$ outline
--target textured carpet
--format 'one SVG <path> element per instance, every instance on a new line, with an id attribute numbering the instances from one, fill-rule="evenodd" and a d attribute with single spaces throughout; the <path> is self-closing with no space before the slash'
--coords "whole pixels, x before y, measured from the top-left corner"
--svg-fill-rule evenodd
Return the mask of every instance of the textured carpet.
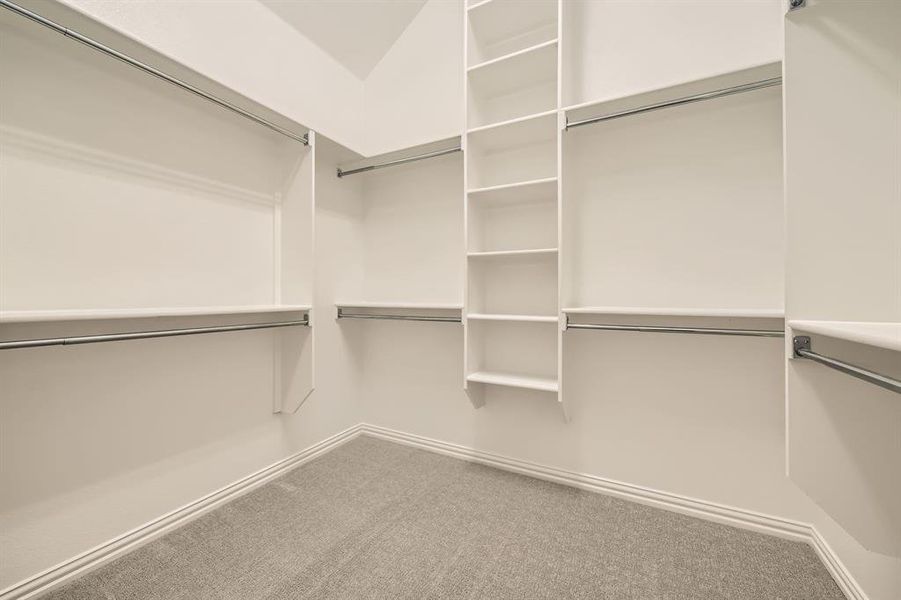
<path id="1" fill-rule="evenodd" d="M 808 546 L 566 487 L 366 437 L 359 437 L 335 450 L 44 597 L 54 599 L 268 599 L 605 599 L 844 600 L 841 592 Z"/>

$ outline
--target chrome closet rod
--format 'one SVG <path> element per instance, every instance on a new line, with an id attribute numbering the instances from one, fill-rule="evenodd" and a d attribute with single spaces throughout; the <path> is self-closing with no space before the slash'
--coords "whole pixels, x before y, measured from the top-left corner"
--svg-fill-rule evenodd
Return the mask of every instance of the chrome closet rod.
<path id="1" fill-rule="evenodd" d="M 794 336 L 793 341 L 794 357 L 809 359 L 831 368 L 897 393 L 901 393 L 901 381 L 839 360 L 816 353 L 811 350 L 811 338 L 807 336 Z"/>
<path id="2" fill-rule="evenodd" d="M 784 331 L 778 330 L 737 329 L 725 328 L 706 328 L 671 326 L 614 325 L 610 324 L 571 324 L 567 316 L 566 329 L 584 329 L 614 331 L 645 332 L 654 333 L 674 333 L 708 335 L 763 337 L 784 337 Z"/>
<path id="3" fill-rule="evenodd" d="M 377 314 L 355 313 L 348 313 L 339 307 L 337 314 L 337 319 L 362 319 L 385 320 L 421 321 L 434 322 L 462 322 L 462 317 L 419 315 L 403 315 L 389 314 L 381 315 Z"/>
<path id="4" fill-rule="evenodd" d="M 342 177 L 359 173 L 366 172 L 407 163 L 440 156 L 457 152 L 463 149 L 459 146 L 455 146 L 457 147 L 422 154 L 367 166 L 348 170 L 337 169 L 337 177 Z"/>
<path id="5" fill-rule="evenodd" d="M 565 129 L 606 121 L 675 106 L 685 105 L 769 87 L 779 85 L 783 82 L 781 76 L 768 79 L 684 97 L 625 110 L 618 112 L 571 122 L 567 121 Z"/>
<path id="6" fill-rule="evenodd" d="M 54 346 L 61 346 L 154 338 L 182 336 L 215 333 L 299 326 L 309 326 L 309 315 L 302 320 L 296 320 L 247 324 L 179 329 L 161 330 L 125 333 L 77 336 L 71 337 L 35 339 L 0 342 L 0 350 Z"/>
<path id="7" fill-rule="evenodd" d="M 7 0 L 0 0 L 0 6 L 20 15 L 109 56 L 178 87 L 288 137 L 300 142 L 305 145 L 309 144 L 308 134 L 301 136 L 270 121 L 200 89 L 192 85 L 105 45 L 101 43 Z"/>

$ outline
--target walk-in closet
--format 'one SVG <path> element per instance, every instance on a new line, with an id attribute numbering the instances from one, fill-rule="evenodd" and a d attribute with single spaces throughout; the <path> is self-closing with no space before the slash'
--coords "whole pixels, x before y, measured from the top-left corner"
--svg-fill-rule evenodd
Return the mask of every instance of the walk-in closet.
<path id="1" fill-rule="evenodd" d="M 0 600 L 250 599 L 899 600 L 901 585 L 901 1 L 865 0 L 0 0 Z"/>

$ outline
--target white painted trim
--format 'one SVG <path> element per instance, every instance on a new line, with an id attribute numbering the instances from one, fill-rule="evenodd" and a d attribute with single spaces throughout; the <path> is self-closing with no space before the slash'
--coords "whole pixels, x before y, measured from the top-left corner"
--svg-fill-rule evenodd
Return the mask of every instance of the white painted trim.
<path id="1" fill-rule="evenodd" d="M 368 424 L 360 424 L 362 434 L 484 465 L 584 490 L 616 497 L 670 511 L 791 540 L 806 542 L 812 547 L 841 590 L 849 600 L 868 600 L 867 596 L 836 554 L 812 525 L 744 509 L 670 493 L 646 487 L 524 461 L 442 441 Z"/>
<path id="2" fill-rule="evenodd" d="M 28 600 L 66 583 L 230 501 L 347 442 L 361 434 L 500 469 L 593 492 L 612 496 L 670 511 L 766 534 L 808 543 L 814 550 L 848 600 L 870 600 L 860 586 L 825 540 L 812 525 L 632 484 L 574 472 L 507 457 L 459 445 L 369 424 L 361 423 L 336 434 L 316 444 L 154 520 L 0 592 L 0 600 Z"/>
<path id="3" fill-rule="evenodd" d="M 810 526 L 812 538 L 808 541 L 841 590 L 849 600 L 869 600 L 869 598 L 826 541 L 814 527 Z"/>
<path id="4" fill-rule="evenodd" d="M 66 561 L 0 591 L 0 600 L 25 600 L 34 598 L 49 591 L 109 562 L 125 553 L 153 540 L 226 503 L 349 441 L 361 433 L 363 426 L 358 424 L 230 484 Z"/>

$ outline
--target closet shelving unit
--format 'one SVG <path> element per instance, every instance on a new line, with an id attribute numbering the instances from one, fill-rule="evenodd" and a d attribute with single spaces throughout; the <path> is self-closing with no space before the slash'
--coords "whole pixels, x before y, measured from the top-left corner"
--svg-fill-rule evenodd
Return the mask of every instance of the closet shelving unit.
<path id="1" fill-rule="evenodd" d="M 559 0 L 515 1 L 490 0 L 468 4 L 464 18 L 466 70 L 465 91 L 464 177 L 465 197 L 464 386 L 474 406 L 481 406 L 490 390 L 496 386 L 537 391 L 556 399 L 568 419 L 560 382 L 562 333 L 559 327 L 560 153 L 561 133 L 559 128 L 561 9 Z"/>
<path id="2" fill-rule="evenodd" d="M 784 322 L 781 251 L 783 237 L 780 98 L 776 90 L 781 82 L 781 62 L 771 62 L 659 88 L 564 107 L 565 215 L 564 328 L 573 320 L 590 324 L 605 319 L 615 330 L 635 321 L 634 331 L 704 332 L 771 337 L 783 336 Z M 665 328 L 666 318 L 672 318 L 680 324 Z"/>
<path id="3" fill-rule="evenodd" d="M 349 299 L 335 303 L 335 316 L 339 321 L 352 320 L 370 321 L 374 320 L 455 323 L 461 322 L 462 302 L 444 299 L 459 299 L 460 289 L 459 237 L 461 208 L 458 199 L 462 185 L 459 155 L 461 148 L 461 137 L 453 137 L 340 164 L 336 174 L 340 180 L 350 177 L 361 187 L 363 201 L 362 234 L 368 276 L 360 292 L 361 300 Z M 427 186 L 431 193 L 423 195 Z"/>

